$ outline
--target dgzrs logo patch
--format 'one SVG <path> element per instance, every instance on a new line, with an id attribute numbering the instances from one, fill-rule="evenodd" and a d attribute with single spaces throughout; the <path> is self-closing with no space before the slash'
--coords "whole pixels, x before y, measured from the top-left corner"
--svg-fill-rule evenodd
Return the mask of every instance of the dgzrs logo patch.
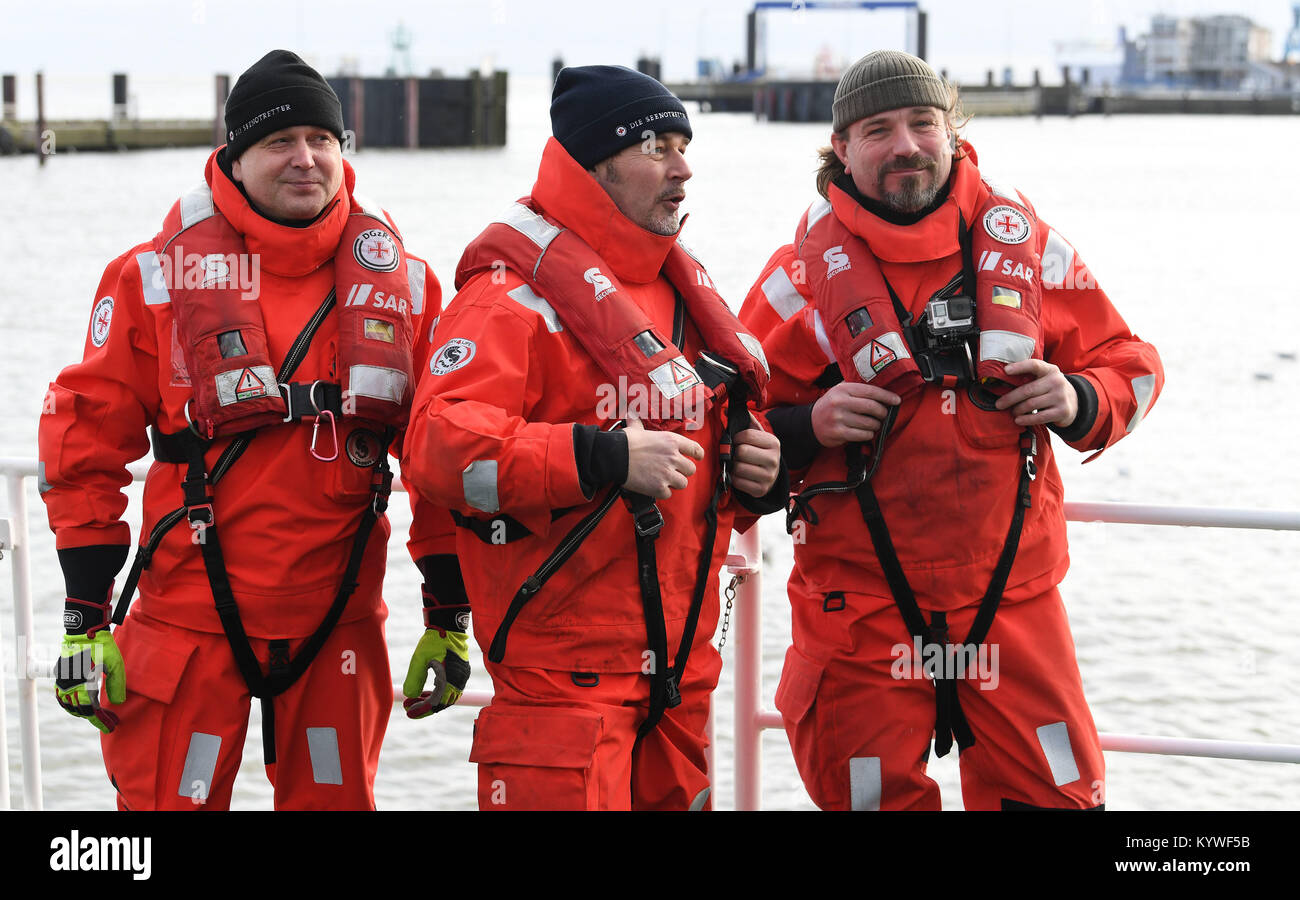
<path id="1" fill-rule="evenodd" d="M 1029 221 L 1025 214 L 1011 206 L 999 205 L 989 210 L 983 218 L 983 224 L 988 234 L 996 240 L 1008 244 L 1021 244 L 1030 238 L 1031 230 Z"/>
<path id="2" fill-rule="evenodd" d="M 110 296 L 105 296 L 98 301 L 93 309 L 90 330 L 90 336 L 92 343 L 95 347 L 102 347 L 108 338 L 114 307 L 114 299 Z"/>
<path id="3" fill-rule="evenodd" d="M 476 347 L 474 342 L 466 339 L 454 338 L 449 341 L 440 348 L 431 360 L 430 369 L 432 375 L 443 375 L 461 368 L 469 363 L 475 355 Z"/>
<path id="4" fill-rule="evenodd" d="M 399 255 L 395 241 L 385 230 L 376 228 L 364 231 L 354 242 L 354 257 L 363 267 L 380 272 L 390 272 L 395 270 L 399 263 Z"/>

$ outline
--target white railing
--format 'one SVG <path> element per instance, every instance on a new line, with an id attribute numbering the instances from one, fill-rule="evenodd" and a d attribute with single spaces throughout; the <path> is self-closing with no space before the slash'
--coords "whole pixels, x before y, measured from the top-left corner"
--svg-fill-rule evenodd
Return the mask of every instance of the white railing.
<path id="1" fill-rule="evenodd" d="M 726 558 L 727 573 L 742 577 L 736 592 L 732 629 L 736 658 L 734 709 L 734 761 L 735 809 L 759 810 L 761 790 L 761 736 L 763 729 L 783 729 L 779 713 L 763 708 L 761 620 L 762 563 L 757 525 L 744 534 L 735 536 L 737 553 Z M 31 459 L 0 457 L 0 473 L 7 486 L 8 518 L 0 518 L 0 552 L 11 557 L 14 609 L 15 645 L 21 665 L 16 666 L 21 741 L 24 809 L 43 809 L 35 682 L 48 674 L 48 665 L 32 658 L 33 612 L 31 592 L 26 481 L 37 476 L 37 462 Z M 1300 531 L 1300 510 L 1262 510 L 1098 502 L 1066 502 L 1065 515 L 1070 521 Z M 1158 736 L 1100 733 L 1101 747 L 1108 751 L 1260 761 L 1300 763 L 1300 745 L 1175 738 Z M 4 694 L 0 690 L 0 809 L 11 809 Z M 492 701 L 490 692 L 468 691 L 459 700 L 463 705 L 484 706 Z M 143 480 L 148 464 L 138 462 L 128 468 L 135 480 Z M 0 660 L 3 656 L 4 638 L 0 628 Z M 404 490 L 399 478 L 394 480 L 394 490 Z M 714 766 L 711 741 L 709 764 L 713 772 Z M 400 689 L 395 688 L 395 699 L 400 699 Z"/>

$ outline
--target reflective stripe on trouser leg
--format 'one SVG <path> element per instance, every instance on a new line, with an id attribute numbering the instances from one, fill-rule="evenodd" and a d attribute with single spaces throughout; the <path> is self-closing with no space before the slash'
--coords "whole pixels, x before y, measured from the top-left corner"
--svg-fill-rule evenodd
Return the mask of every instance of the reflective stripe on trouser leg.
<path id="1" fill-rule="evenodd" d="M 191 736 L 177 792 L 179 796 L 191 799 L 198 803 L 205 802 L 210 792 L 222 741 L 220 736 L 195 731 Z"/>
<path id="2" fill-rule="evenodd" d="M 1054 782 L 1058 787 L 1078 780 L 1080 776 L 1070 740 L 1066 723 L 1062 721 L 1038 727 L 1036 731 L 1039 743 L 1048 763 Z"/>
<path id="3" fill-rule="evenodd" d="M 306 732 L 314 782 L 318 784 L 342 785 L 342 770 L 336 729 L 331 727 L 308 727 Z"/>
<path id="4" fill-rule="evenodd" d="M 850 809 L 856 811 L 879 811 L 882 794 L 881 757 L 857 757 L 849 759 L 850 797 Z"/>

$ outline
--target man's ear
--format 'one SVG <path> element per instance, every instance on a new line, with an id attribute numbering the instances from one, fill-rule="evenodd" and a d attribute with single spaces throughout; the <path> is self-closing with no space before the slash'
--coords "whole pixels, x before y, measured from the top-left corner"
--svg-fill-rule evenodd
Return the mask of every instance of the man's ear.
<path id="1" fill-rule="evenodd" d="M 845 132 L 831 132 L 831 148 L 841 163 L 847 169 L 848 164 L 847 153 L 847 140 L 845 136 Z"/>
<path id="2" fill-rule="evenodd" d="M 241 160 L 236 158 L 231 165 L 231 172 L 233 180 L 242 184 L 242 177 Z"/>

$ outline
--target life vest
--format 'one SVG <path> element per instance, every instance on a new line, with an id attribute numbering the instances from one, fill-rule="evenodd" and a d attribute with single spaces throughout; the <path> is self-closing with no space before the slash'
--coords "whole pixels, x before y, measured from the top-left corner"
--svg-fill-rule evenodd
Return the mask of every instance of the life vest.
<path id="1" fill-rule="evenodd" d="M 177 334 L 194 393 L 188 413 L 199 434 L 208 440 L 282 422 L 296 411 L 288 408 L 270 358 L 261 304 L 239 282 L 238 273 L 247 273 L 249 256 L 244 240 L 212 203 L 211 191 L 205 185 L 174 203 L 153 243 L 171 299 Z M 347 219 L 334 259 L 338 317 L 339 413 L 399 428 L 407 423 L 413 392 L 411 308 L 405 256 L 399 235 L 380 215 L 355 206 Z M 321 393 L 308 391 L 314 409 L 320 406 Z"/>
<path id="2" fill-rule="evenodd" d="M 516 202 L 504 216 L 490 224 L 465 250 L 458 265 L 455 283 L 458 290 L 476 273 L 505 266 L 517 272 L 539 296 L 545 297 L 578 341 L 614 384 L 625 378 L 630 392 L 639 384 L 650 399 L 645 427 L 674 430 L 704 414 L 725 392 L 724 383 L 739 378 L 751 399 L 763 403 L 769 372 L 760 342 L 745 329 L 717 292 L 702 265 L 677 241 L 666 258 L 661 272 L 674 287 L 708 349 L 693 367 L 670 340 L 659 334 L 649 317 L 622 291 L 616 277 L 582 237 L 532 210 L 531 197 Z"/>
<path id="3" fill-rule="evenodd" d="M 845 378 L 871 384 L 904 395 L 917 389 L 927 380 L 914 357 L 918 349 L 909 314 L 892 291 L 870 246 L 835 216 L 830 200 L 815 201 L 800 219 L 793 245 L 804 268 L 833 353 Z M 974 328 L 978 330 L 978 353 L 973 362 L 974 375 L 990 392 L 1003 393 L 1032 379 L 1027 376 L 1009 376 L 1005 365 L 1033 357 L 1039 336 L 1041 262 L 1033 235 L 1036 215 L 1019 200 L 996 195 L 983 180 L 977 185 L 978 210 L 973 223 L 962 222 L 965 282 L 974 274 Z M 841 202 L 854 202 L 834 183 L 829 188 Z M 940 314 L 951 307 L 946 299 L 935 304 Z"/>

